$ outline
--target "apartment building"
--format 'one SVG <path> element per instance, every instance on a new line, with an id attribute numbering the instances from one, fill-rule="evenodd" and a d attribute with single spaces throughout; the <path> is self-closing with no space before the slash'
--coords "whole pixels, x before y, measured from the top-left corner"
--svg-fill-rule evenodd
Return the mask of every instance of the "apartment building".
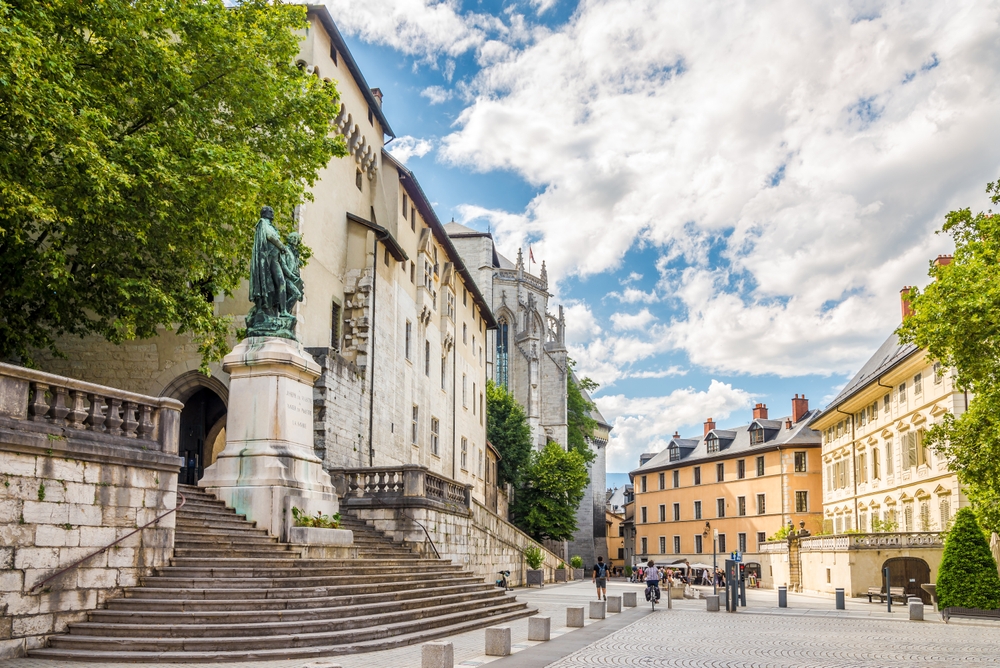
<path id="1" fill-rule="evenodd" d="M 766 405 L 756 404 L 751 423 L 721 430 L 709 417 L 699 438 L 682 438 L 676 432 L 662 453 L 642 455 L 639 468 L 629 473 L 634 486 L 635 560 L 653 559 L 662 565 L 681 561 L 704 562 L 716 549 L 721 555 L 734 551 L 756 553 L 759 545 L 791 521 L 797 527 L 801 521 L 813 533 L 821 528 L 822 490 L 821 436 L 808 425 L 820 411 L 810 411 L 806 397 L 794 396 L 791 415 L 771 420 Z"/>

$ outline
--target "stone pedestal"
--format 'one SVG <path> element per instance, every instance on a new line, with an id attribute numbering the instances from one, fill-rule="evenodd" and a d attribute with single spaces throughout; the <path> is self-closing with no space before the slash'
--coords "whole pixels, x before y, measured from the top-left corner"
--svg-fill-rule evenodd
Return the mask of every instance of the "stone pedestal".
<path id="1" fill-rule="evenodd" d="M 585 623 L 584 618 L 584 608 L 581 606 L 571 606 L 566 609 L 567 616 L 566 627 L 576 628 L 583 627 Z"/>
<path id="2" fill-rule="evenodd" d="M 422 644 L 421 668 L 454 668 L 454 650 L 452 642 L 442 641 L 435 641 Z"/>
<path id="3" fill-rule="evenodd" d="M 508 656 L 511 652 L 511 628 L 507 626 L 488 627 L 485 631 L 485 654 L 488 656 Z"/>
<path id="4" fill-rule="evenodd" d="M 602 600 L 603 601 L 590 601 L 589 606 L 589 619 L 605 619 L 607 610 L 607 602 Z"/>
<path id="5" fill-rule="evenodd" d="M 528 641 L 549 641 L 551 633 L 551 618 L 547 616 L 533 616 L 528 619 L 529 624 L 528 637 Z"/>
<path id="6" fill-rule="evenodd" d="M 338 511 L 338 503 L 331 479 L 313 449 L 313 385 L 321 369 L 294 340 L 272 337 L 244 339 L 224 360 L 223 367 L 230 375 L 230 387 L 226 446 L 198 484 L 273 535 L 287 542 L 293 522 L 290 511 L 293 506 L 330 515 Z"/>
<path id="7" fill-rule="evenodd" d="M 612 613 L 620 613 L 622 610 L 622 596 L 611 596 L 607 598 L 607 612 Z"/>
<path id="8" fill-rule="evenodd" d="M 706 610 L 711 612 L 712 611 L 716 612 L 720 611 L 720 595 L 705 595 L 706 605 Z"/>
<path id="9" fill-rule="evenodd" d="M 623 603 L 624 607 L 637 607 L 637 593 L 633 591 L 634 592 L 624 592 L 622 596 L 623 596 Z"/>
<path id="10" fill-rule="evenodd" d="M 924 621 L 924 604 L 919 600 L 911 601 L 908 604 L 909 620 L 920 621 Z"/>

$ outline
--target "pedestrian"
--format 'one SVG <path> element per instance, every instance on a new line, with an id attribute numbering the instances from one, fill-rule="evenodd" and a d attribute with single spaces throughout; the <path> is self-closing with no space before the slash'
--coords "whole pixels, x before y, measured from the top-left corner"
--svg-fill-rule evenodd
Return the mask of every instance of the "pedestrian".
<path id="1" fill-rule="evenodd" d="M 596 585 L 599 602 L 602 598 L 606 601 L 607 578 L 608 570 L 607 565 L 603 562 L 603 557 L 599 556 L 597 564 L 595 564 L 593 571 L 593 581 Z"/>

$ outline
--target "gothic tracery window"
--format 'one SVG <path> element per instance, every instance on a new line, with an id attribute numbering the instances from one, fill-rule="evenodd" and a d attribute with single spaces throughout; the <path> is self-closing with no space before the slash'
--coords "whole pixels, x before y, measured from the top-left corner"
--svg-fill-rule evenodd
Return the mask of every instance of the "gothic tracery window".
<path id="1" fill-rule="evenodd" d="M 498 322 L 498 329 L 496 337 L 496 380 L 497 384 L 507 389 L 508 387 L 508 363 L 509 341 L 509 325 L 506 317 L 501 317 Z"/>

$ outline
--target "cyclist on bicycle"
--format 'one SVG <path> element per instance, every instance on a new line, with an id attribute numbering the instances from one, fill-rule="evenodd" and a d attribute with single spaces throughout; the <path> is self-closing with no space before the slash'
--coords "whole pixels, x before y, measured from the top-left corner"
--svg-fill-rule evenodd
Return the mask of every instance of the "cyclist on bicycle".
<path id="1" fill-rule="evenodd" d="M 654 566 L 654 560 L 649 560 L 647 565 L 648 567 L 646 570 L 645 575 L 647 587 L 647 600 L 649 600 L 649 594 L 648 589 L 651 588 L 655 591 L 656 602 L 660 601 L 660 591 L 659 587 L 660 575 L 658 571 Z"/>

